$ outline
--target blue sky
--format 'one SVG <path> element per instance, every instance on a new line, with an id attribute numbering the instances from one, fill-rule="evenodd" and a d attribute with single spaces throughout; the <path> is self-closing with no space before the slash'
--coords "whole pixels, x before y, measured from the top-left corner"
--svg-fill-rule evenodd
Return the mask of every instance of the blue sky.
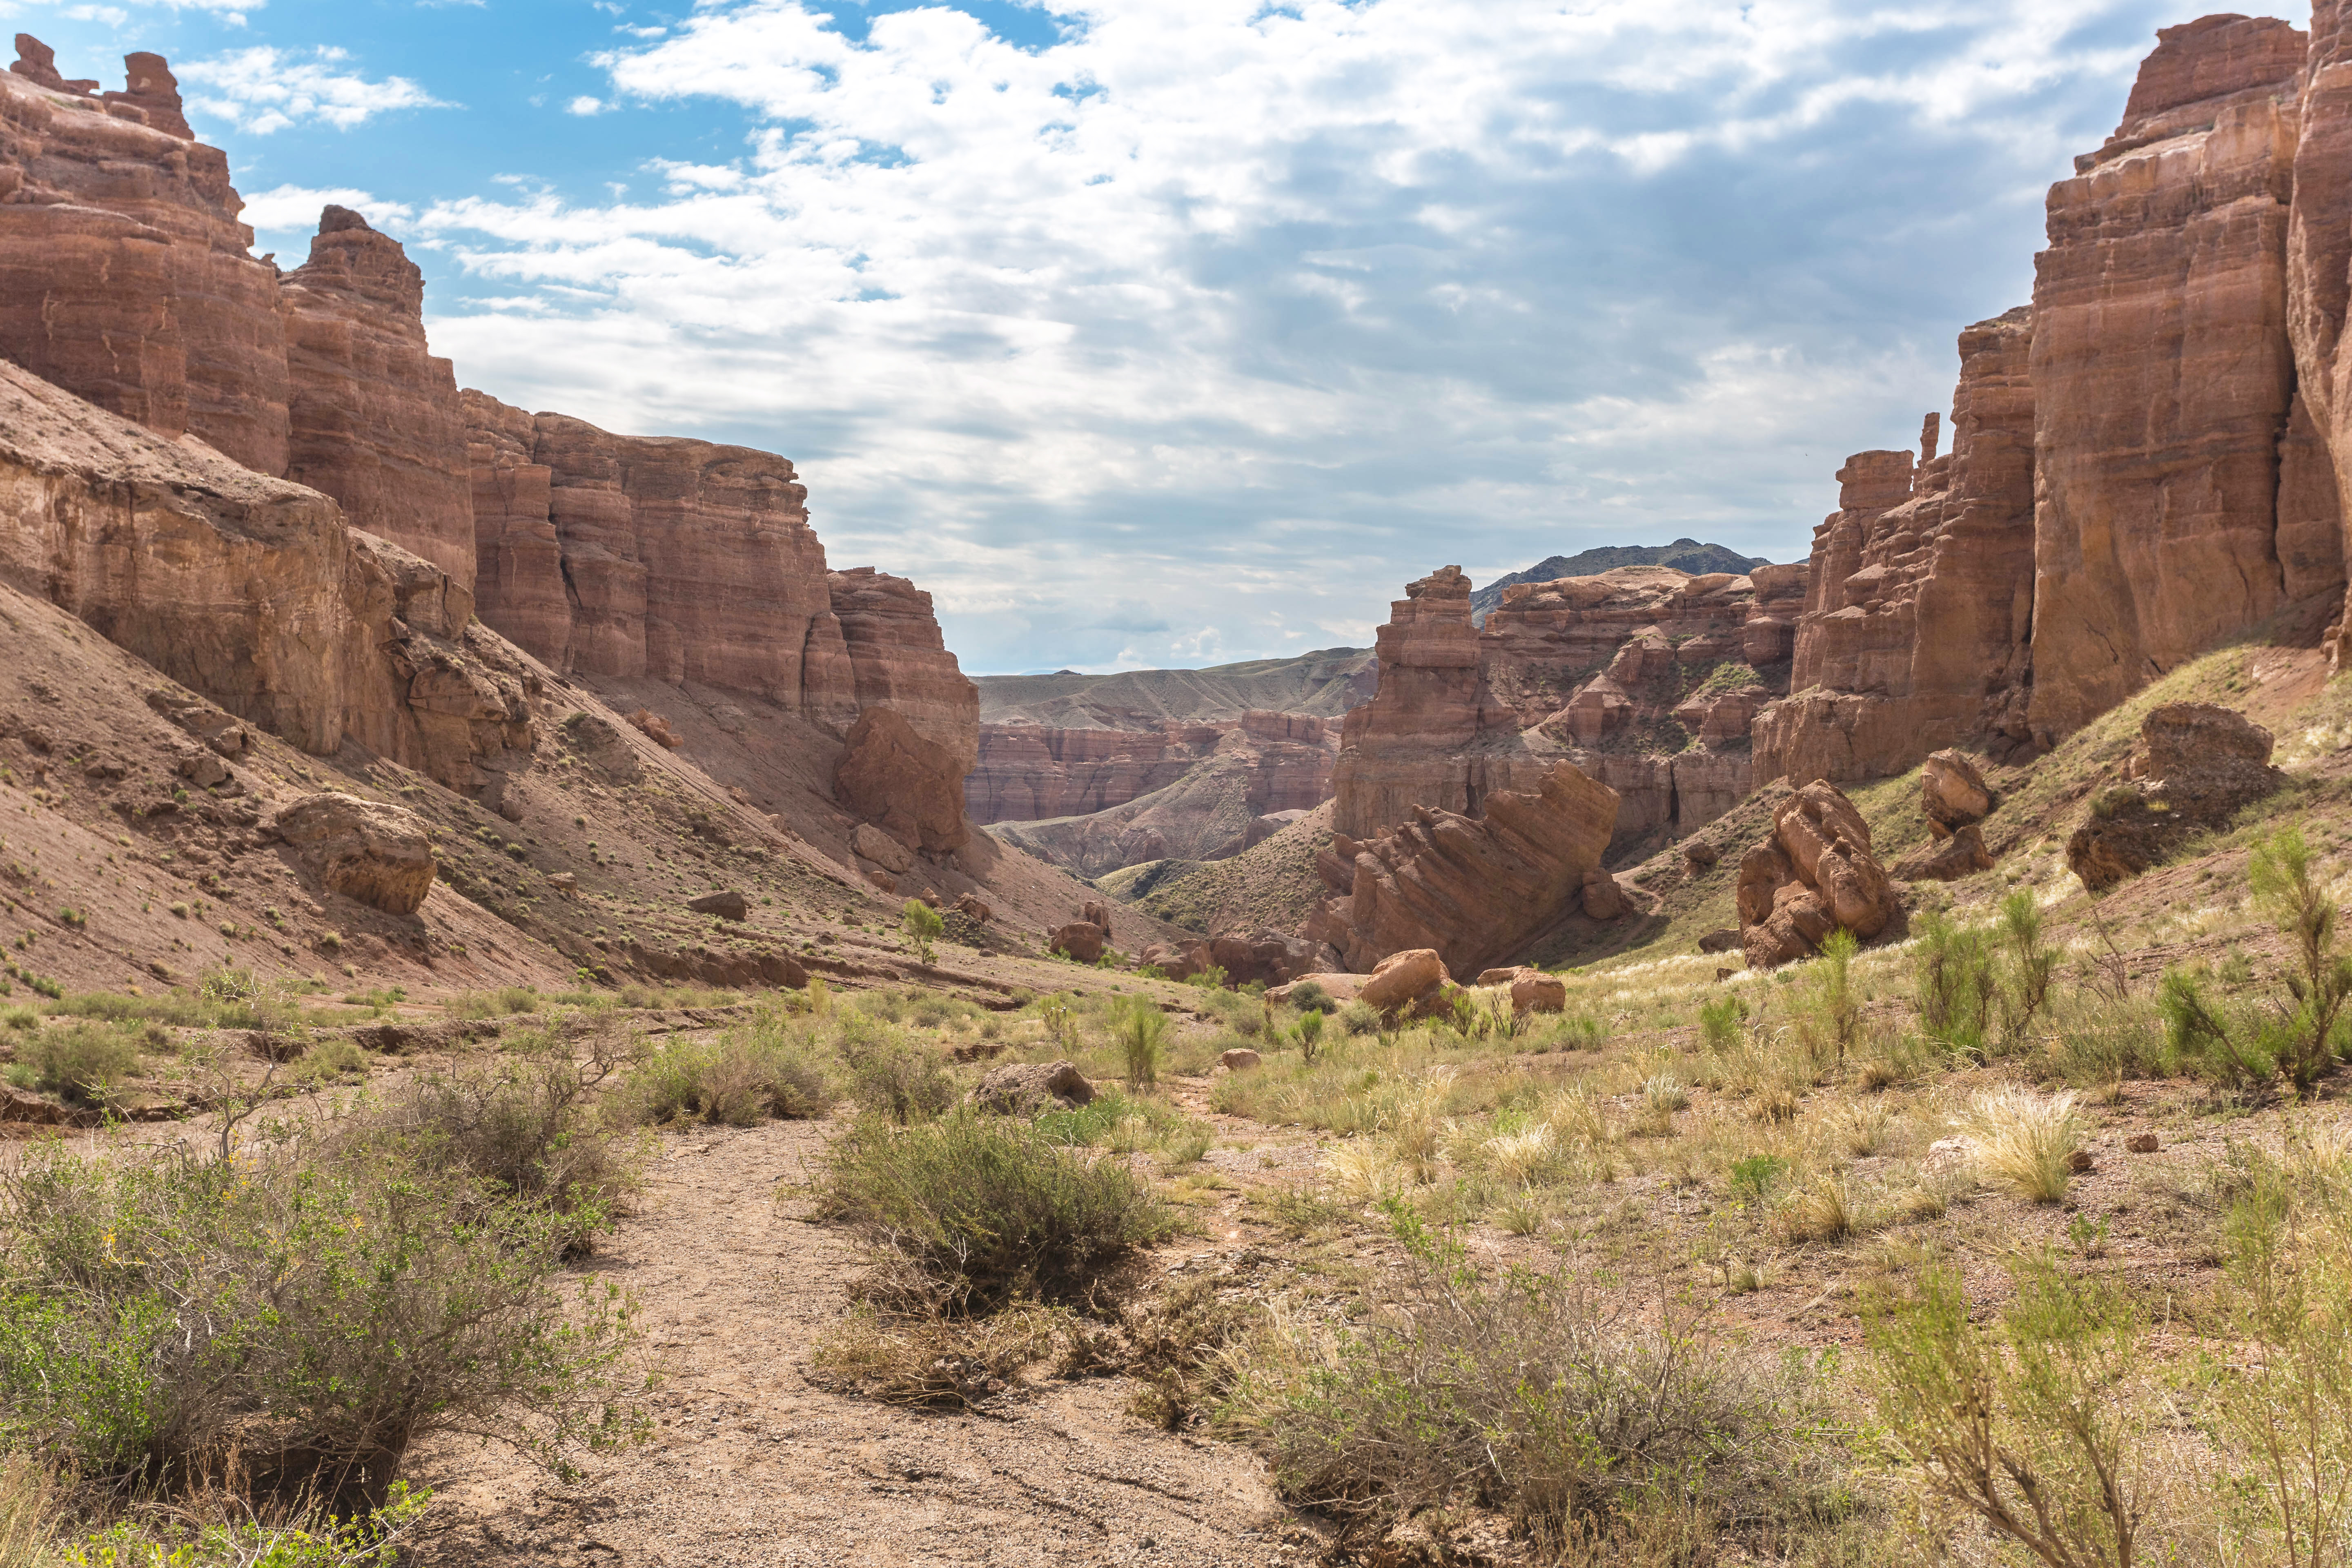
<path id="1" fill-rule="evenodd" d="M 1780 560 L 1801 556 L 1846 452 L 1914 441 L 1922 412 L 1948 404 L 1958 329 L 2028 299 L 2045 187 L 2111 131 L 2153 30 L 2199 13 L 2141 0 L 1293 0 L 717 1 L 665 7 L 625 0 L 0 0 L 0 16 L 57 47 L 63 69 L 118 86 L 123 51 L 152 47 L 173 59 L 201 136 L 227 149 L 263 249 L 299 263 L 323 199 L 361 206 L 425 268 L 433 340 L 467 385 L 625 430 L 747 441 L 794 458 L 832 562 L 905 573 L 933 592 L 950 643 L 971 672 L 1209 663 L 1366 641 L 1404 581 L 1452 561 L 1480 581 L 1585 545 L 1702 537 Z"/>

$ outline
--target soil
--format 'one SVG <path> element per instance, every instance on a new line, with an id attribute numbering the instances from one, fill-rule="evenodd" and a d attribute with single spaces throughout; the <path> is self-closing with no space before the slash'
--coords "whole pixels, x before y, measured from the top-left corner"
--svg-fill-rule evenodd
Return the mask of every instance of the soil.
<path id="1" fill-rule="evenodd" d="M 442 1441 L 415 1452 L 407 1472 L 439 1500 L 418 1561 L 434 1565 L 768 1564 L 775 1568 L 882 1563 L 1252 1565 L 1311 1563 L 1318 1544 L 1277 1502 L 1256 1459 L 1243 1448 L 1151 1428 L 1124 1412 L 1135 1386 L 1124 1377 L 1037 1382 L 981 1414 L 940 1415 L 905 1410 L 834 1392 L 811 1380 L 813 1342 L 845 1310 L 861 1259 L 843 1234 L 809 1222 L 799 1189 L 830 1125 L 784 1122 L 666 1136 L 637 1212 L 604 1245 L 590 1268 L 637 1297 L 656 1430 L 645 1447 L 589 1460 L 580 1482 L 565 1486 L 509 1453 L 467 1440 Z"/>

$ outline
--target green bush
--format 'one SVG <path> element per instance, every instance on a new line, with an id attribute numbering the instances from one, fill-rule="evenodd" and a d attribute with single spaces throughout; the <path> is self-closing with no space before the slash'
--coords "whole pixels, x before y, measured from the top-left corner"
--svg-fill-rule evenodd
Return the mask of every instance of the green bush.
<path id="1" fill-rule="evenodd" d="M 1704 1050 L 1714 1055 L 1727 1054 L 1740 1043 L 1742 1027 L 1748 1016 L 1747 1005 L 1739 997 L 1728 995 L 1701 1005 L 1699 1012 L 1701 1045 Z"/>
<path id="2" fill-rule="evenodd" d="M 1302 1012 L 1331 1013 L 1338 1011 L 1339 1004 L 1318 982 L 1309 979 L 1301 982 L 1291 990 L 1288 998 L 1290 1005 Z"/>
<path id="3" fill-rule="evenodd" d="M 577 1446 L 617 1442 L 635 1431 L 634 1415 L 612 1398 L 614 1364 L 630 1336 L 630 1309 L 611 1287 L 584 1289 L 575 1302 L 558 1289 L 566 1229 L 560 1215 L 510 1201 L 488 1202 L 476 1183 L 389 1154 L 336 1158 L 249 1147 L 232 1163 L 178 1149 L 85 1158 L 48 1144 L 0 1180 L 0 1251 L 9 1285 L 0 1302 L 0 1434 L 89 1480 L 168 1489 L 242 1484 L 249 1495 L 326 1500 L 340 1510 L 384 1503 L 396 1464 L 412 1440 L 455 1427 L 495 1433 L 559 1468 Z"/>
<path id="4" fill-rule="evenodd" d="M 1337 1020 L 1342 1032 L 1351 1037 L 1377 1034 L 1381 1027 L 1382 1020 L 1379 1010 L 1358 999 L 1349 1002 L 1338 1011 Z"/>
<path id="5" fill-rule="evenodd" d="M 77 1105 L 101 1104 L 116 1084 L 137 1070 L 140 1057 L 133 1039 L 116 1027 L 104 1025 L 81 1024 L 43 1029 L 19 1050 L 19 1063 L 29 1069 L 36 1086 Z"/>
<path id="6" fill-rule="evenodd" d="M 1155 1083 L 1163 1051 L 1168 1025 L 1166 1015 L 1150 998 L 1138 995 L 1112 1014 L 1111 1033 L 1120 1051 L 1129 1084 L 1142 1087 Z"/>
<path id="7" fill-rule="evenodd" d="M 1928 1036 L 1953 1051 L 1973 1054 L 1982 1052 L 1993 1014 L 1997 980 L 1991 946 L 1982 931 L 1958 925 L 1941 913 L 1928 913 L 1919 921 L 1919 937 L 1914 957 L 1915 1001 L 1922 1027 Z"/>
<path id="8" fill-rule="evenodd" d="M 638 1063 L 618 1091 L 617 1103 L 625 1118 L 646 1125 L 695 1121 L 744 1127 L 769 1119 L 806 1119 L 824 1115 L 835 1101 L 817 1049 L 778 1026 L 734 1027 L 709 1042 L 673 1038 Z"/>
<path id="9" fill-rule="evenodd" d="M 848 1095 L 861 1108 L 901 1124 L 928 1121 L 945 1112 L 959 1098 L 960 1089 L 936 1047 L 913 1043 L 895 1030 L 852 1017 L 845 1017 L 838 1038 L 838 1051 L 848 1073 Z"/>
<path id="10" fill-rule="evenodd" d="M 903 906 L 901 926 L 915 948 L 919 961 L 928 965 L 933 959 L 933 943 L 944 931 L 943 919 L 940 912 L 920 899 L 909 898 Z"/>
<path id="11" fill-rule="evenodd" d="M 188 1523 L 178 1510 L 142 1510 L 147 1517 L 121 1522 L 62 1548 L 55 1561 L 66 1568 L 394 1568 L 403 1559 L 400 1548 L 432 1505 L 430 1492 L 411 1492 L 404 1482 L 395 1481 L 383 1506 L 352 1518 L 319 1517 L 315 1509 L 293 1522 L 244 1519 L 202 1525 Z M 0 1566 L 20 1568 L 21 1561 L 0 1548 Z"/>
<path id="12" fill-rule="evenodd" d="M 856 1231 L 886 1262 L 877 1289 L 950 1315 L 986 1312 L 1020 1300 L 1080 1300 L 1108 1268 L 1174 1230 L 1173 1215 L 1122 1159 L 1093 1156 L 1019 1119 L 991 1117 L 965 1110 L 930 1122 L 901 1127 L 869 1114 L 835 1141 L 827 1152 L 817 1207 L 823 1217 Z"/>

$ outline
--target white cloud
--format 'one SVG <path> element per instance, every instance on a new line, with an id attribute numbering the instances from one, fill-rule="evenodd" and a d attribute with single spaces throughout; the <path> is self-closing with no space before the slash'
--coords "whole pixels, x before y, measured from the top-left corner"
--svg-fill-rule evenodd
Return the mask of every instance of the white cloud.
<path id="1" fill-rule="evenodd" d="M 412 80 L 397 76 L 373 81 L 344 68 L 351 56 L 341 48 L 322 47 L 304 53 L 258 47 L 177 64 L 173 67 L 194 109 L 232 123 L 249 134 L 266 134 L 303 121 L 320 121 L 347 130 L 380 114 L 399 110 L 449 107 Z"/>
<path id="2" fill-rule="evenodd" d="M 323 208 L 331 204 L 358 211 L 377 227 L 407 222 L 414 215 L 413 209 L 403 204 L 381 201 L 365 190 L 349 187 L 311 188 L 284 184 L 271 189 L 247 195 L 241 219 L 265 237 L 307 236 L 315 232 Z"/>
<path id="3" fill-rule="evenodd" d="M 877 15 L 855 42 L 804 0 L 706 0 L 664 40 L 600 56 L 614 101 L 731 100 L 753 123 L 736 163 L 650 162 L 661 195 L 574 203 L 543 189 L 436 205 L 417 220 L 476 277 L 535 307 L 477 304 L 433 328 L 476 384 L 628 429 L 728 435 L 794 456 L 833 557 L 911 572 L 936 593 L 957 647 L 980 669 L 1282 652 L 1367 636 L 1400 581 L 1451 560 L 1486 576 L 1582 544 L 1698 534 L 1787 559 L 1829 503 L 1844 451 L 1904 438 L 1948 394 L 1956 330 L 2024 297 L 2042 186 L 2111 125 L 2165 0 L 1065 0 L 1060 42 L 1024 49 L 946 4 Z"/>
<path id="4" fill-rule="evenodd" d="M 594 96 L 583 95 L 572 98 L 567 105 L 566 112 L 578 116 L 593 116 L 605 110 L 609 106 Z"/>

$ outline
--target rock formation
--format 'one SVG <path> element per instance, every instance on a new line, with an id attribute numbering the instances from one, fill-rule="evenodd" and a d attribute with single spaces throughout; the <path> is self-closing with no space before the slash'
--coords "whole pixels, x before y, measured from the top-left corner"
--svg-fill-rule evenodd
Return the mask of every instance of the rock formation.
<path id="1" fill-rule="evenodd" d="M 1554 762 L 1531 791 L 1498 790 L 1486 796 L 1481 817 L 1424 805 L 1413 806 L 1404 823 L 1362 843 L 1341 835 L 1318 864 L 1337 894 L 1309 921 L 1305 935 L 1335 947 L 1353 970 L 1367 970 L 1400 950 L 1428 948 L 1439 953 L 1450 972 L 1464 978 L 1514 957 L 1532 940 L 1578 911 L 1587 874 L 1598 868 L 1618 816 L 1617 795 L 1565 762 Z"/>
<path id="2" fill-rule="evenodd" d="M 1795 620 L 1805 591 L 1806 568 L 1761 566 L 1744 578 L 1720 574 L 1695 576 L 1669 567 L 1624 567 L 1593 577 L 1509 585 L 1482 629 L 1471 626 L 1469 582 L 1453 566 L 1412 584 L 1379 634 L 1380 685 L 1372 701 L 1349 713 L 1334 773 L 1334 829 L 1354 839 L 1401 822 L 1420 805 L 1475 816 L 1494 791 L 1531 788 L 1557 760 L 1568 760 L 1622 797 L 1612 852 L 1686 833 L 1727 809 L 1750 789 L 1748 731 L 1752 714 L 1786 687 Z"/>
<path id="3" fill-rule="evenodd" d="M 414 912 L 428 895 L 436 876 L 436 862 L 424 821 L 406 808 L 337 792 L 308 795 L 278 813 L 271 825 L 273 834 L 294 849 L 302 863 L 330 889 L 386 912 L 404 915 Z"/>
<path id="4" fill-rule="evenodd" d="M 333 205 L 325 208 L 307 264 L 282 279 L 289 428 L 286 477 L 331 495 L 341 502 L 347 522 L 424 556 L 469 591 L 475 583 L 476 552 L 465 425 L 451 363 L 428 353 L 422 316 L 424 278 L 398 243 L 373 229 L 358 213 Z"/>
<path id="5" fill-rule="evenodd" d="M 1865 941 L 1884 931 L 1898 908 L 1891 882 L 1873 854 L 1870 829 L 1846 795 L 1824 782 L 1805 784 L 1775 809 L 1773 831 L 1742 856 L 1736 891 L 1741 942 L 1749 967 L 1761 970 L 1812 955 L 1835 930 L 1843 929 Z"/>
<path id="6" fill-rule="evenodd" d="M 0 353 L 51 383 L 171 438 L 192 432 L 236 462 L 269 477 L 284 473 L 288 452 L 286 354 L 278 277 L 272 265 L 247 254 L 252 239 L 222 151 L 188 139 L 169 74 L 153 56 L 130 56 L 128 91 L 95 96 L 90 83 L 63 79 L 38 41 L 19 34 L 17 65 L 0 76 Z"/>
<path id="7" fill-rule="evenodd" d="M 1848 462 L 1841 510 L 1815 534 L 1813 589 L 1800 632 L 1794 697 L 1762 714 L 1755 729 L 1758 779 L 1858 778 L 1901 771 L 1930 752 L 1966 739 L 2001 757 L 2049 746 L 2131 691 L 2286 605 L 2341 598 L 2347 574 L 2339 499 L 2352 473 L 2352 374 L 2343 344 L 2352 249 L 2343 215 L 2352 196 L 2352 12 L 2339 0 L 2321 0 L 2309 39 L 2284 21 L 2220 15 L 2161 30 L 2114 134 L 2053 187 L 2032 305 L 1964 332 L 1952 457 L 1910 466 L 1905 453 L 1861 453 Z M 2348 647 L 2343 617 L 2330 637 L 2338 664 Z"/>
<path id="8" fill-rule="evenodd" d="M 2195 833 L 2224 826 L 2239 808 L 2278 789 L 2284 777 L 2269 764 L 2274 741 L 2272 732 L 2232 710 L 2204 703 L 2174 703 L 2154 708 L 2143 721 L 2139 745 L 2123 765 L 2123 781 L 2096 793 L 2084 817 L 2068 837 L 2068 865 L 2095 893 L 2147 869 Z"/>
<path id="9" fill-rule="evenodd" d="M 1963 753 L 1948 749 L 1931 753 L 1921 766 L 1921 807 L 1932 836 L 1941 838 L 1982 820 L 1993 809 L 1993 795 L 1972 761 Z"/>
<path id="10" fill-rule="evenodd" d="M 961 847 L 970 836 L 962 810 L 962 760 L 947 748 L 917 732 L 910 720 L 895 706 L 870 707 L 852 728 L 835 773 L 835 796 L 847 807 L 907 847 L 946 853 Z"/>

